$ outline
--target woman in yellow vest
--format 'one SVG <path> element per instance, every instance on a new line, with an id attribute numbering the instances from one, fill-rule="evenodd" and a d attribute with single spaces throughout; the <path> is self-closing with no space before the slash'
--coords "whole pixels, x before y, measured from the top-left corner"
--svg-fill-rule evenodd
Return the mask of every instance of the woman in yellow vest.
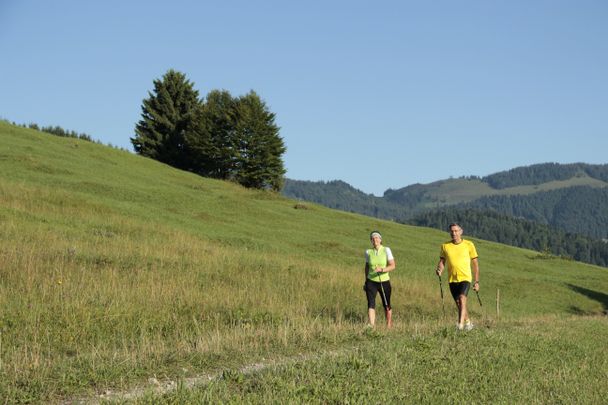
<path id="1" fill-rule="evenodd" d="M 370 239 L 373 249 L 367 249 L 365 253 L 366 260 L 365 269 L 365 282 L 364 289 L 366 293 L 368 306 L 368 320 L 371 327 L 375 326 L 375 309 L 376 295 L 380 293 L 385 312 L 387 323 L 387 327 L 392 327 L 392 311 L 390 303 L 391 291 L 389 272 L 395 270 L 395 262 L 390 248 L 382 245 L 382 235 L 377 231 L 373 231 L 370 235 Z"/>

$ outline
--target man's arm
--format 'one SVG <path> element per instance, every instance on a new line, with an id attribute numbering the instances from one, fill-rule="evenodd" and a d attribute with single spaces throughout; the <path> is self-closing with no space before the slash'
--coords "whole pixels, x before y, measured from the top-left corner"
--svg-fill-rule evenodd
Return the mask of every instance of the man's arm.
<path id="1" fill-rule="evenodd" d="M 445 266 L 445 258 L 441 257 L 440 258 L 436 268 L 436 274 L 439 276 L 441 276 L 444 270 Z"/>
<path id="2" fill-rule="evenodd" d="M 479 269 L 478 258 L 475 258 L 471 260 L 474 276 L 473 283 L 473 287 L 475 291 L 478 291 L 480 286 L 479 281 Z"/>

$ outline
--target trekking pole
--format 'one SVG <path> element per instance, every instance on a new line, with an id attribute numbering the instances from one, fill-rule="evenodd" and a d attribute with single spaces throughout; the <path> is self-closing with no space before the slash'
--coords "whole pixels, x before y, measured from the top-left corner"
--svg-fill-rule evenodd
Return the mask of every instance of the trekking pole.
<path id="1" fill-rule="evenodd" d="M 388 305 L 382 282 L 380 279 L 380 272 L 377 272 L 379 279 L 383 301 L 383 304 L 387 305 L 385 310 L 390 310 L 390 308 Z"/>
<path id="2" fill-rule="evenodd" d="M 438 275 L 440 287 L 441 296 L 442 304 L 443 313 L 444 319 L 446 315 L 445 313 L 444 296 L 443 291 L 441 277 L 442 276 Z"/>
<path id="3" fill-rule="evenodd" d="M 387 300 L 382 282 L 380 278 L 380 272 L 376 272 L 379 276 L 380 288 L 382 296 L 383 302 L 383 306 L 385 310 L 385 315 L 388 327 L 390 328 L 389 317 L 390 306 L 389 305 Z"/>
<path id="4" fill-rule="evenodd" d="M 475 291 L 477 296 L 477 297 L 480 307 L 482 307 L 482 304 L 478 291 Z"/>

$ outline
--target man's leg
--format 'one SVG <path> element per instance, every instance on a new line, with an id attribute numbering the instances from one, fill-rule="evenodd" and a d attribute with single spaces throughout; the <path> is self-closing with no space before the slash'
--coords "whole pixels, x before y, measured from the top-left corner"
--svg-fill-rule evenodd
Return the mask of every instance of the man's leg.
<path id="1" fill-rule="evenodd" d="M 457 325 L 458 329 L 463 329 L 463 324 L 461 320 L 462 312 L 462 306 L 460 298 L 462 296 L 459 296 L 459 297 L 454 300 L 456 301 L 454 301 L 457 307 L 458 312 L 457 319 Z"/>
<path id="2" fill-rule="evenodd" d="M 465 282 L 461 282 L 457 283 L 449 283 L 451 293 L 458 309 L 458 317 L 457 326 L 459 330 L 463 330 L 465 328 L 465 324 L 469 319 L 468 315 L 467 304 L 467 296 L 470 284 L 471 283 Z"/>
<path id="3" fill-rule="evenodd" d="M 461 326 L 464 327 L 465 323 L 465 321 L 469 319 L 468 315 L 467 304 L 467 296 L 465 295 L 460 295 L 459 299 L 460 303 L 459 308 L 459 329 L 462 329 Z"/>

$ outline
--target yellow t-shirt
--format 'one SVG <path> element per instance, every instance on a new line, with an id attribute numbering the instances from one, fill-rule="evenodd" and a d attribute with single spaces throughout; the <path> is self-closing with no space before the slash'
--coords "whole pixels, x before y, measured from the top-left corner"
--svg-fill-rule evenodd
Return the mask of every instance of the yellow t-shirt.
<path id="1" fill-rule="evenodd" d="M 445 261 L 448 267 L 449 278 L 448 282 L 453 283 L 453 282 L 472 281 L 471 260 L 478 257 L 474 244 L 467 240 L 463 240 L 459 243 L 455 244 L 451 241 L 442 244 L 441 247 L 440 257 L 445 259 Z"/>

